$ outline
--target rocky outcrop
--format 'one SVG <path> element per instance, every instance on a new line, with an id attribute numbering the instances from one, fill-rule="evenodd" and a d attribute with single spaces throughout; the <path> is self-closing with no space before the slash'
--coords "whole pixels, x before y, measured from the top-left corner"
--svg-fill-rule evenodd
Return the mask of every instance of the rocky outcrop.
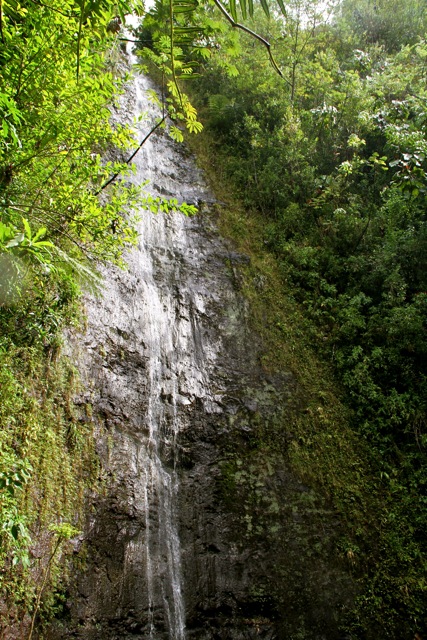
<path id="1" fill-rule="evenodd" d="M 269 377 L 260 364 L 262 346 L 251 328 L 250 311 L 240 291 L 241 267 L 247 260 L 220 238 L 214 224 L 215 204 L 191 158 L 163 135 L 150 140 L 139 157 L 136 181 L 150 177 L 153 193 L 170 193 L 187 202 L 206 203 L 201 214 L 189 220 L 178 214 L 154 216 L 144 212 L 140 230 L 140 246 L 128 255 L 129 271 L 105 270 L 103 296 L 87 300 L 87 331 L 83 336 L 69 335 L 69 352 L 81 371 L 83 390 L 78 400 L 83 418 L 98 424 L 98 449 L 105 491 L 92 499 L 86 530 L 75 546 L 76 563 L 63 614 L 48 630 L 48 639 L 114 640 L 147 639 L 196 640 L 290 639 L 331 640 L 339 637 L 339 621 L 353 597 L 353 582 L 340 565 L 335 546 L 341 528 L 324 498 L 295 478 L 287 463 L 287 420 L 297 401 L 297 384 L 290 371 Z M 145 111 L 144 92 L 148 81 L 139 77 L 125 100 Z"/>

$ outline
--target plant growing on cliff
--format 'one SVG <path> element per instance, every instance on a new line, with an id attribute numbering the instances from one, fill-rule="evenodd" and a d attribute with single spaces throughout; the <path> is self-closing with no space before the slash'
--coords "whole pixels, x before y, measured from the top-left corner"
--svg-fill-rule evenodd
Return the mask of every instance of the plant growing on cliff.
<path id="1" fill-rule="evenodd" d="M 181 139 L 180 121 L 191 131 L 201 130 L 201 122 L 187 97 L 194 90 L 222 168 L 248 205 L 264 214 L 264 240 L 279 261 L 282 275 L 314 324 L 318 350 L 328 354 L 347 393 L 354 416 L 354 430 L 372 449 L 372 473 L 383 501 L 368 530 L 345 491 L 333 495 L 345 517 L 357 518 L 354 547 L 366 552 L 366 588 L 350 626 L 353 634 L 362 636 L 369 624 L 390 635 L 421 625 L 426 598 L 424 532 L 427 527 L 424 510 L 426 426 L 425 314 L 426 196 L 425 44 L 421 3 L 392 2 L 397 12 L 387 15 L 384 3 L 357 2 L 361 20 L 347 1 L 336 29 L 326 24 L 307 24 L 298 9 L 304 2 L 279 3 L 283 14 L 293 5 L 291 18 L 267 21 L 268 3 L 258 13 L 250 1 L 201 4 L 177 0 L 158 7 L 145 25 L 153 40 L 148 54 L 165 75 L 172 136 Z M 1 541 L 6 574 L 6 596 L 13 601 L 13 572 L 23 571 L 21 583 L 32 593 L 28 573 L 30 534 L 37 535 L 35 510 L 41 511 L 41 526 L 46 526 L 53 510 L 68 516 L 77 508 L 76 494 L 81 493 L 83 450 L 72 434 L 83 433 L 65 399 L 72 385 L 59 374 L 53 380 L 59 329 L 73 318 L 80 277 L 93 278 L 86 260 L 120 260 L 121 252 L 137 238 L 131 222 L 122 212 L 141 200 L 141 191 L 117 179 L 129 170 L 128 162 L 101 160 L 114 147 L 122 152 L 135 145 L 129 127 L 111 125 L 114 96 L 121 91 L 126 77 L 117 72 L 118 45 L 112 34 L 118 20 L 131 6 L 125 2 L 96 1 L 35 3 L 1 0 L 0 157 L 0 287 L 2 436 L 0 454 Z M 171 210 L 163 201 L 147 200 L 149 208 Z M 412 26 L 404 48 L 401 26 Z M 44 501 L 37 503 L 37 487 L 43 487 Z M 279 42 L 272 57 L 271 35 Z M 333 494 L 335 479 L 324 482 Z"/>
<path id="2" fill-rule="evenodd" d="M 333 470 L 320 469 L 322 479 L 344 517 L 354 521 L 356 533 L 351 548 L 361 550 L 356 563 L 363 576 L 364 589 L 348 626 L 351 637 L 370 637 L 384 628 L 391 639 L 424 628 L 427 592 L 424 577 L 427 554 L 423 532 L 427 528 L 424 505 L 426 459 L 426 349 L 425 268 L 426 218 L 425 43 L 421 31 L 408 33 L 408 41 L 395 39 L 401 28 L 387 13 L 384 3 L 377 3 L 378 20 L 389 24 L 389 32 L 369 43 L 363 33 L 348 30 L 355 17 L 354 4 L 344 3 L 353 18 L 337 16 L 335 21 L 299 35 L 299 42 L 306 42 L 293 91 L 263 64 L 250 40 L 240 39 L 241 56 L 234 61 L 240 75 L 229 77 L 214 56 L 203 66 L 201 76 L 193 81 L 191 92 L 209 136 L 210 160 L 222 177 L 230 180 L 247 208 L 254 208 L 263 219 L 264 241 L 280 264 L 285 295 L 293 297 L 305 311 L 316 349 L 329 359 L 346 394 L 347 406 L 353 413 L 352 429 L 369 452 L 370 478 L 365 480 L 373 497 L 360 488 L 354 501 L 363 500 L 362 512 L 369 512 L 369 527 L 342 486 L 338 492 Z M 284 69 L 296 51 L 288 32 L 277 43 L 276 56 Z M 315 440 L 323 454 L 320 434 L 306 436 L 307 452 L 301 445 L 295 460 L 309 460 Z M 414 7 L 396 1 L 399 11 L 411 13 Z M 365 12 L 369 3 L 361 2 L 355 6 Z"/>
<path id="3" fill-rule="evenodd" d="M 39 610 L 42 595 L 48 581 L 50 572 L 53 564 L 60 550 L 61 546 L 67 541 L 76 536 L 79 532 L 76 528 L 65 522 L 58 525 L 50 525 L 49 530 L 52 534 L 52 549 L 44 568 L 38 589 L 34 606 L 28 638 L 28 640 L 32 639 L 36 617 Z"/>

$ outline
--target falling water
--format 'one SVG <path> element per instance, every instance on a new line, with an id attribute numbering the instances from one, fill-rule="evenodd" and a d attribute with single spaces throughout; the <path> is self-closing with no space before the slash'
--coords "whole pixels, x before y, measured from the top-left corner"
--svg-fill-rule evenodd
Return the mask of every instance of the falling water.
<path id="1" fill-rule="evenodd" d="M 149 632 L 149 640 L 155 640 L 156 634 L 154 615 L 156 593 L 160 592 L 164 608 L 164 616 L 171 640 L 185 640 L 185 615 L 182 588 L 181 553 L 176 512 L 176 500 L 178 489 L 178 477 L 176 469 L 177 453 L 176 442 L 179 425 L 177 418 L 177 406 L 179 367 L 179 327 L 176 322 L 176 303 L 172 296 L 161 292 L 155 281 L 153 255 L 159 247 L 159 235 L 164 234 L 164 222 L 161 218 L 153 219 L 146 215 L 141 224 L 138 258 L 142 287 L 141 311 L 144 322 L 146 340 L 148 381 L 147 385 L 148 403 L 145 420 L 148 439 L 143 457 L 143 473 L 140 479 L 143 488 L 146 530 L 145 537 Z M 148 142 L 136 161 L 135 179 L 138 184 L 148 179 L 152 171 L 152 145 Z M 134 80 L 136 93 L 135 116 L 139 116 L 147 110 L 146 79 L 137 75 Z M 137 62 L 129 52 L 130 62 Z M 166 468 L 165 461 L 170 463 Z"/>
<path id="2" fill-rule="evenodd" d="M 286 454 L 280 459 L 278 447 L 256 449 L 260 424 L 277 424 L 275 411 L 293 400 L 295 385 L 293 374 L 285 371 L 272 377 L 262 368 L 262 347 L 249 322 L 248 304 L 242 294 L 241 264 L 248 261 L 220 237 L 208 214 L 188 218 L 178 213 L 167 215 L 141 211 L 138 246 L 127 253 L 128 271 L 107 267 L 103 271 L 105 286 L 101 297 L 86 300 L 87 333 L 69 335 L 69 351 L 85 385 L 79 398 L 82 422 L 93 424 L 104 487 L 95 497 L 78 555 L 82 565 L 70 587 L 69 618 L 56 621 L 46 638 L 52 640 L 214 640 L 218 638 L 260 640 L 300 637 L 303 625 L 309 640 L 338 639 L 336 623 L 352 592 L 351 582 L 329 554 L 314 561 L 312 550 L 325 540 L 325 549 L 337 549 L 334 538 L 339 532 L 334 523 L 328 531 L 329 516 L 317 519 L 328 508 L 288 470 Z M 208 210 L 213 199 L 191 157 L 162 132 L 150 137 L 135 158 L 135 184 L 149 183 L 147 190 L 154 196 L 171 196 L 188 203 L 202 203 Z M 155 88 L 147 78 L 138 74 L 130 81 L 116 116 L 121 122 L 137 120 L 137 142 L 143 139 L 161 114 L 147 96 Z M 286 421 L 279 433 L 286 435 Z"/>
<path id="3" fill-rule="evenodd" d="M 120 327 L 120 335 L 134 336 L 144 360 L 144 379 L 140 379 L 140 388 L 123 388 L 130 383 L 125 380 L 120 393 L 129 396 L 129 406 L 137 404 L 140 423 L 136 458 L 133 462 L 137 484 L 135 504 L 143 516 L 144 532 L 128 542 L 125 555 L 127 570 L 130 574 L 139 565 L 145 568 L 146 623 L 145 636 L 155 640 L 166 633 L 169 640 L 185 640 L 185 609 L 183 595 L 180 540 L 178 528 L 177 501 L 179 482 L 177 466 L 179 455 L 177 443 L 181 422 L 180 411 L 193 403 L 195 397 L 202 397 L 209 411 L 215 411 L 215 399 L 210 396 L 204 349 L 192 308 L 203 314 L 204 300 L 193 287 L 181 283 L 182 272 L 189 268 L 196 271 L 200 255 L 187 230 L 192 224 L 180 214 L 167 215 L 143 212 L 139 228 L 139 246 L 129 257 L 129 273 L 126 279 L 137 283 L 129 300 L 123 292 L 122 279 L 119 275 L 115 284 L 110 280 L 102 307 L 95 311 L 92 324 L 103 325 L 102 313 L 108 313 L 107 325 Z M 173 145 L 162 136 L 162 154 L 155 148 L 160 139 L 149 139 L 135 158 L 135 172 L 132 180 L 138 185 L 150 181 L 147 190 L 153 195 L 172 195 L 182 201 L 193 202 L 206 197 L 205 187 L 198 172 L 174 151 Z M 155 105 L 149 102 L 146 91 L 154 88 L 146 77 L 136 74 L 126 94 L 122 108 L 128 118 L 139 122 L 137 135 L 142 140 L 160 115 Z M 138 62 L 132 52 L 127 51 L 132 65 Z M 116 379 L 115 395 L 120 385 Z M 216 349 L 211 345 L 210 358 Z M 134 559 L 139 552 L 143 559 Z"/>

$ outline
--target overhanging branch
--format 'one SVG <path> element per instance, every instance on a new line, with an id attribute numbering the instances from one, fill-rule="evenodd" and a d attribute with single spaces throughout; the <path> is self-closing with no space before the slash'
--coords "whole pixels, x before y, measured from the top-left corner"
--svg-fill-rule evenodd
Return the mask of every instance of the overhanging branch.
<path id="1" fill-rule="evenodd" d="M 135 150 L 125 162 L 125 164 L 129 164 L 133 159 L 145 143 L 156 130 L 165 122 L 166 116 L 164 115 L 143 139 Z M 121 171 L 118 171 L 102 185 L 98 191 L 96 191 L 94 195 L 98 195 L 114 181 L 121 173 Z"/>
<path id="2" fill-rule="evenodd" d="M 273 55 L 271 48 L 271 44 L 263 37 L 244 25 L 235 21 L 231 14 L 227 10 L 225 6 L 218 0 L 214 0 L 215 4 L 229 22 L 233 28 L 236 28 L 241 30 L 257 40 L 264 45 L 268 52 L 269 58 L 272 65 L 275 70 L 282 79 L 291 87 L 291 83 L 288 81 L 279 67 Z"/>

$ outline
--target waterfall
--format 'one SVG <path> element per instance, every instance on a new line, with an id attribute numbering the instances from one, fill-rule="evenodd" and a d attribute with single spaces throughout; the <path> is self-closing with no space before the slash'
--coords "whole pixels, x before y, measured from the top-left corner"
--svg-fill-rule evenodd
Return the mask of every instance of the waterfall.
<path id="1" fill-rule="evenodd" d="M 133 600 L 134 624 L 149 639 L 185 640 L 185 605 L 183 593 L 182 558 L 177 511 L 179 488 L 179 435 L 187 410 L 199 398 L 208 412 L 215 412 L 219 408 L 209 389 L 208 363 L 215 360 L 216 345 L 210 345 L 206 354 L 197 317 L 205 312 L 206 292 L 201 291 L 196 281 L 204 257 L 191 233 L 201 224 L 178 214 L 155 214 L 142 210 L 138 227 L 139 245 L 127 255 L 128 269 L 125 273 L 111 267 L 104 270 L 105 289 L 101 299 L 89 299 L 87 307 L 89 329 L 85 339 L 88 376 L 91 380 L 92 395 L 106 417 L 107 427 L 115 430 L 110 461 L 110 473 L 118 478 L 117 491 L 126 493 L 120 500 L 120 509 L 131 513 L 131 522 L 121 540 L 124 558 L 116 593 L 101 597 Z M 139 185 L 148 182 L 147 193 L 170 196 L 192 203 L 209 198 L 201 174 L 164 133 L 149 139 L 135 157 L 135 170 L 130 179 Z M 136 135 L 142 140 L 160 114 L 157 107 L 149 101 L 147 92 L 155 88 L 149 79 L 136 73 L 121 102 L 118 118 L 138 122 Z M 105 588 L 95 583 L 91 597 Z M 135 56 L 129 51 L 130 63 L 135 64 Z M 109 577 L 114 592 L 116 586 L 113 578 Z M 132 516 L 138 524 L 132 529 Z"/>
<path id="2" fill-rule="evenodd" d="M 149 638 L 155 640 L 155 628 L 153 612 L 157 588 L 161 593 L 171 640 L 185 640 L 184 606 L 182 592 L 181 553 L 177 523 L 175 502 L 178 489 L 178 478 L 176 470 L 177 449 L 176 442 L 179 426 L 177 414 L 180 333 L 176 315 L 176 303 L 170 294 L 160 292 L 155 280 L 155 267 L 153 263 L 156 251 L 160 249 L 156 239 L 165 232 L 162 219 L 150 220 L 146 214 L 140 226 L 140 240 L 138 256 L 138 272 L 141 278 L 141 288 L 140 309 L 146 341 L 147 361 L 147 406 L 145 418 L 147 437 L 142 466 L 143 472 L 141 477 L 146 523 L 146 539 L 145 543 L 149 620 Z M 146 180 L 151 158 L 149 144 L 137 160 L 135 178 L 137 182 Z M 137 98 L 136 105 L 137 112 L 144 107 L 144 79 L 136 76 L 135 85 Z M 164 462 L 172 459 L 172 463 L 167 469 Z"/>
<path id="3" fill-rule="evenodd" d="M 67 351 L 80 371 L 83 387 L 77 402 L 82 422 L 93 424 L 103 486 L 93 498 L 86 528 L 74 551 L 80 563 L 68 588 L 67 615 L 51 625 L 46 640 L 245 640 L 338 639 L 337 622 L 351 595 L 351 582 L 333 557 L 338 529 L 324 501 L 291 473 L 286 456 L 287 424 L 283 409 L 292 405 L 296 382 L 289 370 L 269 375 L 262 366 L 262 346 L 249 321 L 248 305 L 241 291 L 241 266 L 249 262 L 220 237 L 208 209 L 214 200 L 188 151 L 160 131 L 149 138 L 135 158 L 134 180 L 154 195 L 172 196 L 188 203 L 202 202 L 208 213 L 188 218 L 179 213 L 155 215 L 141 210 L 138 245 L 126 254 L 127 270 L 103 267 L 104 287 L 101 297 L 87 297 L 85 334 L 69 331 Z M 147 96 L 155 88 L 149 79 L 137 73 L 122 97 L 118 118 L 129 121 L 145 113 L 138 125 L 138 142 L 149 132 L 159 112 Z"/>
<path id="4" fill-rule="evenodd" d="M 136 257 L 136 272 L 140 278 L 141 286 L 137 300 L 139 317 L 145 341 L 147 385 L 147 404 L 144 419 L 147 437 L 141 449 L 140 468 L 142 472 L 139 480 L 144 498 L 145 524 L 145 558 L 148 607 L 148 638 L 156 640 L 157 634 L 154 610 L 159 604 L 159 594 L 163 608 L 163 618 L 170 640 L 185 640 L 185 608 L 183 598 L 181 555 L 176 503 L 179 486 L 179 480 L 176 466 L 178 458 L 177 439 L 180 427 L 179 406 L 190 403 L 189 394 L 193 393 L 206 375 L 200 362 L 187 362 L 189 353 L 196 353 L 193 331 L 181 308 L 188 308 L 192 300 L 181 300 L 181 305 L 176 298 L 176 286 L 163 291 L 156 281 L 156 262 L 167 250 L 172 256 L 179 252 L 179 247 L 187 248 L 185 221 L 178 216 L 166 219 L 164 215 L 155 216 L 144 211 L 139 229 L 140 240 Z M 153 195 L 166 193 L 177 196 L 174 178 L 169 177 L 170 167 L 166 167 L 160 185 L 155 184 L 162 172 L 161 163 L 172 159 L 156 156 L 152 141 L 148 141 L 135 159 L 134 181 L 139 185 L 149 179 L 149 189 Z M 152 87 L 146 77 L 137 74 L 134 79 L 135 102 L 134 115 L 136 119 L 145 113 L 150 115 L 142 119 L 143 130 L 153 126 L 155 117 L 160 115 L 155 107 L 148 102 L 146 90 Z M 171 263 L 171 280 L 179 279 L 179 273 L 175 273 L 176 263 Z M 128 47 L 128 54 L 131 64 L 138 62 Z"/>

